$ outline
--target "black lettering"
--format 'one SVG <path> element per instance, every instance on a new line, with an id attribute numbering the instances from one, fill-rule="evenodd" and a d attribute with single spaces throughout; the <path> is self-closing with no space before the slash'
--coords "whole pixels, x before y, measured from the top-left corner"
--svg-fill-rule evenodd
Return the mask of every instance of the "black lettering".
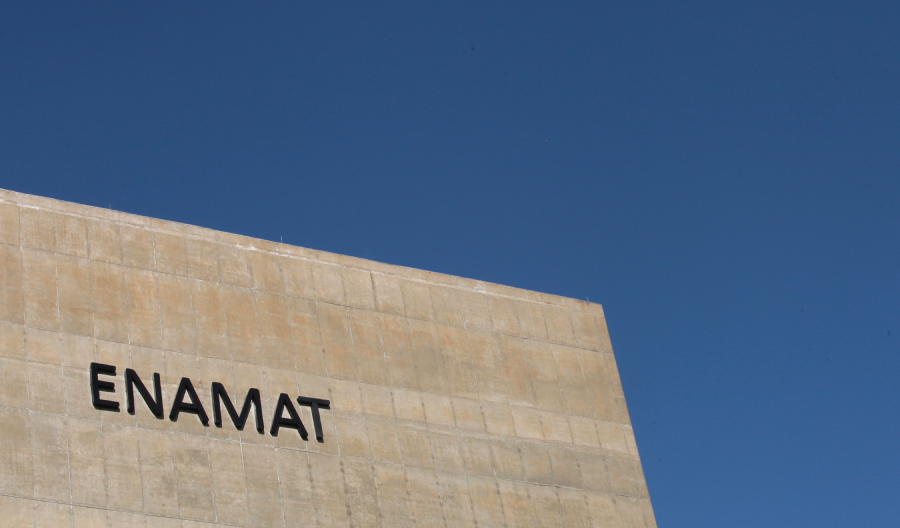
<path id="1" fill-rule="evenodd" d="M 134 387 L 137 388 L 145 403 L 150 410 L 157 418 L 162 419 L 164 415 L 161 391 L 160 376 L 157 372 L 153 374 L 153 383 L 155 395 L 155 399 L 151 397 L 149 392 L 135 371 L 131 369 L 126 369 L 125 374 L 127 409 L 128 413 L 135 415 L 134 396 Z"/>
<path id="2" fill-rule="evenodd" d="M 277 436 L 280 427 L 287 427 L 296 429 L 303 439 L 307 439 L 308 434 L 303 424 L 288 395 L 283 393 L 279 397 L 274 415 L 270 433 L 273 437 Z M 282 417 L 283 412 L 286 408 L 290 418 L 286 418 Z"/>
<path id="3" fill-rule="evenodd" d="M 237 430 L 243 430 L 250 413 L 251 406 L 255 406 L 256 429 L 260 434 L 264 434 L 264 426 L 261 411 L 261 404 L 260 393 L 258 389 L 254 388 L 249 389 L 242 408 L 240 415 L 238 415 L 224 387 L 221 383 L 215 382 L 212 385 L 212 395 L 214 418 L 214 422 L 217 427 L 222 427 L 222 419 L 220 405 L 220 398 Z"/>
<path id="4" fill-rule="evenodd" d="M 191 382 L 188 378 L 183 377 L 179 385 L 169 417 L 172 422 L 176 421 L 181 412 L 196 414 L 204 426 L 208 426 L 208 417 L 197 394 L 194 389 Z M 191 401 L 190 404 L 184 402 L 185 393 L 187 393 Z"/>
<path id="5" fill-rule="evenodd" d="M 92 362 L 90 365 L 90 378 L 92 401 L 94 407 L 99 410 L 103 410 L 115 412 L 119 412 L 119 402 L 116 401 L 104 400 L 100 398 L 100 392 L 106 392 L 115 393 L 115 387 L 113 382 L 103 381 L 99 381 L 99 375 L 116 376 L 116 367 L 114 366 Z"/>
<path id="6" fill-rule="evenodd" d="M 324 439 L 319 410 L 321 408 L 329 408 L 330 404 L 330 400 L 325 400 L 306 397 L 297 397 L 298 403 L 302 405 L 310 405 L 311 410 L 317 442 L 323 443 Z"/>

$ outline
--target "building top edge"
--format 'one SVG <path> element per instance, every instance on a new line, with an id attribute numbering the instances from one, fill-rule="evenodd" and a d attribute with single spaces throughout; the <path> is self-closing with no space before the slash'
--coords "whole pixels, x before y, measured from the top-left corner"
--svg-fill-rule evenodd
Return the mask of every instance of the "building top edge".
<path id="1" fill-rule="evenodd" d="M 435 283 L 487 294 L 558 306 L 581 312 L 604 315 L 602 305 L 588 301 L 451 275 L 344 255 L 246 236 L 178 222 L 160 219 L 109 209 L 7 190 L 0 188 L 0 203 L 10 203 L 21 207 L 46 210 L 56 213 L 81 217 L 88 219 L 125 224 L 158 232 L 206 239 L 224 244 L 229 244 L 255 251 L 265 251 L 281 255 L 330 263 L 339 266 L 353 268 L 425 282 Z"/>

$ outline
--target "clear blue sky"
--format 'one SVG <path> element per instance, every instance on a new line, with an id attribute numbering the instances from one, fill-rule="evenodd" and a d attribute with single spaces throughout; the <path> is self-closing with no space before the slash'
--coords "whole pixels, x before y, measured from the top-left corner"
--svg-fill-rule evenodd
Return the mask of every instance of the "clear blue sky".
<path id="1" fill-rule="evenodd" d="M 604 305 L 656 514 L 662 527 L 900 527 L 900 232 L 900 3 L 894 2 L 410 2 L 406 3 L 218 2 L 6 2 L 0 9 L 0 187 L 219 229 L 272 240 L 591 300 Z"/>

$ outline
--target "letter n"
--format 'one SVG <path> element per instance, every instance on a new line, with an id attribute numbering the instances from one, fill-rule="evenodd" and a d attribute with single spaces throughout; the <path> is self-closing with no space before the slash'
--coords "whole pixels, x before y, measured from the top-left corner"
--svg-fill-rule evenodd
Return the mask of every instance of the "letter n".
<path id="1" fill-rule="evenodd" d="M 127 408 L 127 412 L 133 415 L 135 414 L 134 397 L 134 388 L 136 387 L 144 401 L 150 410 L 157 418 L 162 419 L 164 415 L 161 388 L 160 376 L 157 372 L 153 374 L 153 383 L 155 398 L 151 398 L 150 393 L 134 370 L 126 368 L 125 377 Z"/>

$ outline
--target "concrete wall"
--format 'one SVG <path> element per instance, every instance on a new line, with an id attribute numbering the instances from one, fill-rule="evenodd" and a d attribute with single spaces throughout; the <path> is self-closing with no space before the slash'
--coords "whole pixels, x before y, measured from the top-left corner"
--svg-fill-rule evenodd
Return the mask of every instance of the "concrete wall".
<path id="1" fill-rule="evenodd" d="M 0 190 L 0 509 L 3 527 L 398 526 L 567 526 L 632 528 L 656 526 L 602 310 L 597 304 L 279 244 L 205 229 Z M 178 382 L 189 377 L 212 421 L 211 382 L 220 382 L 239 405 L 250 387 L 261 390 L 265 433 L 250 425 L 238 432 L 226 414 L 222 427 L 204 426 L 194 414 L 181 414 L 174 423 L 168 416 Z M 296 406 L 310 434 L 306 441 L 292 428 L 269 434 L 275 400 L 283 393 L 331 400 L 330 409 L 321 411 L 324 441 L 314 439 L 309 407 Z M 161 377 L 165 417 L 158 420 L 137 394 L 134 416 L 125 411 L 124 369 L 134 369 L 151 391 L 153 372 Z M 89 368 L 92 361 L 117 366 L 116 392 L 102 397 L 121 402 L 121 412 L 98 411 L 91 403 Z"/>

